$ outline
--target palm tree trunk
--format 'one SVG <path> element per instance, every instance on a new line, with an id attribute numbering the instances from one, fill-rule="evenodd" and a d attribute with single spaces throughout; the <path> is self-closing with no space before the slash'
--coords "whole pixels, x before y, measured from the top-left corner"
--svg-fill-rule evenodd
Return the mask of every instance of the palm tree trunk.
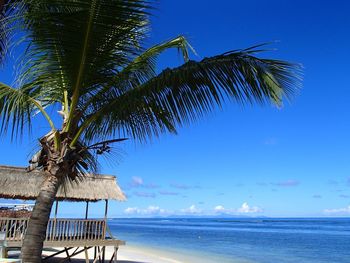
<path id="1" fill-rule="evenodd" d="M 42 261 L 41 254 L 42 256 L 43 243 L 45 239 L 47 226 L 49 220 L 51 209 L 55 199 L 56 194 L 61 183 L 62 176 L 52 175 L 54 174 L 49 174 L 42 185 L 30 218 L 25 236 L 23 241 L 21 253 L 22 253 L 22 259 L 24 263 L 38 263 Z"/>

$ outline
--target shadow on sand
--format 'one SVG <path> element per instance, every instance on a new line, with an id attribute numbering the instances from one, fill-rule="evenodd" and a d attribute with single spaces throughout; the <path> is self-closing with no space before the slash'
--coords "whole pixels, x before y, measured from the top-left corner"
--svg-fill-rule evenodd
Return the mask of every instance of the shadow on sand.
<path id="1" fill-rule="evenodd" d="M 70 262 L 68 259 L 64 260 L 63 259 L 62 257 L 54 257 L 44 261 L 42 262 L 53 263 L 61 263 L 65 262 L 76 263 L 86 263 L 85 259 L 72 257 Z M 142 261 L 124 260 L 117 260 L 118 263 L 152 263 L 148 261 Z M 20 254 L 20 253 L 17 249 L 10 252 L 10 258 L 19 258 Z M 45 249 L 45 251 L 51 251 L 56 252 L 59 250 L 55 249 Z M 105 262 L 110 262 L 110 259 L 106 259 Z M 90 259 L 90 263 L 91 262 L 94 260 Z"/>
<path id="2" fill-rule="evenodd" d="M 117 260 L 118 263 L 149 263 L 151 262 L 141 261 L 143 262 L 139 261 L 122 260 Z M 51 263 L 57 263 L 62 262 L 62 258 L 53 258 L 51 259 L 46 261 L 46 262 Z M 85 263 L 85 259 L 78 259 L 72 258 L 71 261 L 71 263 Z M 67 261 L 63 261 L 65 262 L 69 262 L 68 259 Z M 106 260 L 106 262 L 109 262 L 109 260 Z"/>

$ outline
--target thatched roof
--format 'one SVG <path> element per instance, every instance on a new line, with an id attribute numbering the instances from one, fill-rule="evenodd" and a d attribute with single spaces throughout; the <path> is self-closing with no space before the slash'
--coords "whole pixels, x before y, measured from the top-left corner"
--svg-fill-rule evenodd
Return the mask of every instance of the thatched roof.
<path id="1" fill-rule="evenodd" d="M 58 200 L 81 201 L 96 201 L 109 199 L 122 201 L 126 200 L 125 196 L 118 185 L 114 176 L 98 175 L 94 176 L 88 175 L 80 182 L 72 182 L 67 183 L 65 189 L 62 186 L 58 191 L 56 198 Z M 26 172 L 25 168 L 21 167 L 4 166 L 0 165 L 0 198 L 30 200 L 35 200 L 39 192 L 40 187 L 44 180 L 44 174 L 39 171 Z"/>

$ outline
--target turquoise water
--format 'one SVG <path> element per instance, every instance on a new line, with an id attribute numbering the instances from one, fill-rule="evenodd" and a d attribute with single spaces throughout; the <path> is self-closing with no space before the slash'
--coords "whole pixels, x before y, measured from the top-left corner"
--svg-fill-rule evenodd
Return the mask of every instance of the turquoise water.
<path id="1" fill-rule="evenodd" d="M 120 239 L 126 240 L 130 244 L 144 244 L 156 248 L 193 251 L 194 254 L 209 253 L 213 258 L 217 257 L 218 261 L 221 256 L 225 256 L 228 262 L 234 262 L 238 258 L 251 262 L 266 263 L 276 262 L 327 263 L 350 263 L 350 218 L 329 219 L 325 218 L 319 219 L 310 218 L 298 219 L 211 219 L 177 219 L 160 219 L 112 219 L 109 223 L 112 232 Z"/>

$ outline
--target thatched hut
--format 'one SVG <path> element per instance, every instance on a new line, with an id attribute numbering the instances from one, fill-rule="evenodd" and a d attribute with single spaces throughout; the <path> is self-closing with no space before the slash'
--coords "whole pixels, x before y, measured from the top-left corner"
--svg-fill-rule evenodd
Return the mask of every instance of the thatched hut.
<path id="1" fill-rule="evenodd" d="M 93 176 L 91 175 L 86 175 L 83 180 L 67 182 L 64 187 L 60 188 L 56 196 L 56 200 L 79 201 L 85 201 L 114 200 L 122 201 L 126 200 L 125 196 L 118 185 L 114 176 L 100 175 Z M 41 171 L 34 171 L 27 173 L 24 167 L 17 167 L 0 165 L 0 198 L 28 200 L 35 200 L 39 193 L 40 187 L 44 180 L 45 176 Z"/>
<path id="2" fill-rule="evenodd" d="M 114 176 L 102 175 L 86 175 L 82 180 L 66 182 L 59 190 L 56 197 L 55 215 L 48 223 L 46 239 L 44 243 L 44 247 L 66 247 L 60 253 L 67 253 L 68 257 L 73 256 L 68 253 L 68 249 L 83 247 L 82 252 L 90 248 L 96 248 L 102 252 L 98 255 L 99 259 L 104 252 L 104 247 L 109 246 L 113 246 L 115 250 L 115 259 L 118 246 L 126 242 L 114 239 L 108 228 L 107 221 L 108 200 L 114 200 L 123 201 L 127 199 L 118 185 Z M 25 168 L 21 167 L 3 166 L 0 165 L 0 198 L 28 200 L 35 200 L 39 192 L 40 187 L 45 178 L 44 173 L 39 171 L 26 172 Z M 0 232 L 5 232 L 6 240 L 9 247 L 20 247 L 25 233 L 29 218 L 25 217 L 20 218 L 16 217 L 0 217 Z M 86 212 L 85 219 L 67 219 L 57 218 L 58 201 L 82 201 L 86 202 Z M 88 206 L 89 202 L 95 202 L 101 200 L 105 200 L 105 214 L 103 219 L 88 219 Z"/>

